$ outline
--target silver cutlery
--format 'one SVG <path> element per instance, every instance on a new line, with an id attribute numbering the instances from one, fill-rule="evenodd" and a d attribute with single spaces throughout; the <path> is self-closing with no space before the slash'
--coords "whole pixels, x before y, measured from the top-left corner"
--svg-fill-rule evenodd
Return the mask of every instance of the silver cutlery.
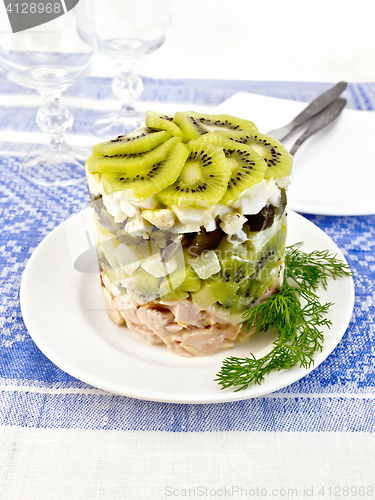
<path id="1" fill-rule="evenodd" d="M 293 130 L 312 118 L 321 112 L 339 96 L 347 87 L 347 82 L 339 82 L 335 86 L 321 94 L 315 99 L 298 115 L 288 124 L 280 128 L 272 130 L 267 134 L 281 141 L 287 137 Z"/>
<path id="2" fill-rule="evenodd" d="M 317 115 L 312 123 L 298 139 L 294 144 L 290 150 L 290 154 L 294 155 L 301 145 L 310 137 L 331 123 L 339 116 L 346 104 L 348 100 L 341 98 L 337 98 L 327 107 L 323 111 Z"/>

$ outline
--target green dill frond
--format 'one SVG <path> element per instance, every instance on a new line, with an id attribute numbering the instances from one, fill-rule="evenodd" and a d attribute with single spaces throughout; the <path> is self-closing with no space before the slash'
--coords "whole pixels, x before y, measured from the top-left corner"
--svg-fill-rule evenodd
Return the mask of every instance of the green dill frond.
<path id="1" fill-rule="evenodd" d="M 235 392 L 246 389 L 252 383 L 259 384 L 263 381 L 265 376 L 274 370 L 278 371 L 291 368 L 297 365 L 304 368 L 310 368 L 314 362 L 314 354 L 323 349 L 324 336 L 322 330 L 325 327 L 331 328 L 331 321 L 325 317 L 332 303 L 321 304 L 318 296 L 315 292 L 321 283 L 326 290 L 329 278 L 337 279 L 346 276 L 351 276 L 350 268 L 327 251 L 314 251 L 308 254 L 299 250 L 302 242 L 286 247 L 284 283 L 279 292 L 269 297 L 262 303 L 250 309 L 244 315 L 243 328 L 249 331 L 254 327 L 259 331 L 266 331 L 272 327 L 278 331 L 278 338 L 274 341 L 272 350 L 266 355 L 257 359 L 251 352 L 249 357 L 241 358 L 231 356 L 225 359 L 215 381 L 223 388 L 236 387 Z"/>
<path id="2" fill-rule="evenodd" d="M 310 253 L 305 253 L 299 250 L 302 243 L 298 243 L 287 247 L 285 259 L 285 277 L 293 279 L 302 289 L 311 290 L 315 291 L 321 283 L 325 289 L 327 289 L 328 279 L 331 278 L 335 279 L 352 275 L 350 269 L 347 264 L 337 259 L 336 255 L 329 254 L 328 250 L 320 251 L 316 250 Z"/>

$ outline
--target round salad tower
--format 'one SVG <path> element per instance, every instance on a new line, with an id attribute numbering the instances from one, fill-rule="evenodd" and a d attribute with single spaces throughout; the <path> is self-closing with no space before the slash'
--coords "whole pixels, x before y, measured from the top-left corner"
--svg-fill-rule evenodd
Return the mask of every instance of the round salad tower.
<path id="1" fill-rule="evenodd" d="M 131 133 L 93 147 L 93 155 L 85 162 L 91 203 L 98 235 L 98 256 L 102 290 L 110 317 L 117 325 L 125 325 L 142 340 L 152 344 L 163 344 L 174 353 L 184 356 L 207 355 L 232 346 L 234 340 L 245 341 L 250 335 L 240 330 L 244 313 L 280 288 L 282 283 L 286 233 L 286 194 L 293 158 L 278 141 L 260 133 L 252 122 L 227 115 L 212 115 L 193 112 L 178 112 L 173 116 L 148 111 L 145 126 Z"/>

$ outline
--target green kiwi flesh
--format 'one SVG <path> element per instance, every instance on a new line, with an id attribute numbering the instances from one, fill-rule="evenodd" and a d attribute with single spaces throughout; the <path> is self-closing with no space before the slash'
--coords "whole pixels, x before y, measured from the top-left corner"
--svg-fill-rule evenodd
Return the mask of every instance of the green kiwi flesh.
<path id="1" fill-rule="evenodd" d="M 255 152 L 253 148 L 249 146 L 236 144 L 235 142 L 228 139 L 217 132 L 205 134 L 200 140 L 203 142 L 208 142 L 222 147 L 229 166 L 231 170 L 231 174 L 226 192 L 220 202 L 225 205 L 229 205 L 238 199 L 243 192 L 254 185 L 262 181 L 267 170 L 267 166 L 261 156 Z"/>
<path id="2" fill-rule="evenodd" d="M 251 147 L 255 150 L 257 154 L 263 158 L 268 168 L 267 169 L 264 178 L 267 180 L 271 178 L 277 179 L 278 178 L 290 175 L 293 162 L 293 157 L 280 142 L 273 138 L 262 134 L 258 132 L 246 131 L 247 132 L 237 131 L 231 132 L 222 132 L 222 135 L 238 143 L 246 145 Z"/>
<path id="3" fill-rule="evenodd" d="M 184 165 L 188 156 L 189 152 L 187 147 L 179 142 L 177 137 L 169 140 L 172 141 L 177 138 L 177 142 L 167 155 L 156 158 L 152 161 L 139 162 L 137 168 L 124 169 L 119 173 L 106 173 L 102 174 L 102 182 L 103 188 L 106 194 L 110 194 L 117 191 L 126 191 L 128 199 L 142 200 L 160 192 L 176 180 Z"/>
<path id="4" fill-rule="evenodd" d="M 205 281 L 199 291 L 192 294 L 192 301 L 196 304 L 203 309 L 206 309 L 217 302 L 224 303 L 230 300 L 237 291 L 239 286 L 238 284 L 225 282 L 222 278 L 218 279 L 212 277 Z"/>
<path id="5" fill-rule="evenodd" d="M 216 204 L 222 197 L 226 191 L 230 175 L 230 169 L 225 158 L 222 148 L 214 145 L 197 141 L 192 141 L 187 145 L 189 152 L 185 163 L 182 168 L 178 177 L 175 182 L 157 195 L 158 199 L 167 206 L 175 205 L 184 206 L 207 207 Z"/>
<path id="6" fill-rule="evenodd" d="M 179 126 L 183 134 L 183 141 L 188 142 L 198 138 L 202 135 L 215 131 L 257 131 L 257 129 L 252 122 L 228 115 L 216 115 L 192 112 L 177 112 L 174 117 L 173 122 Z"/>
<path id="7" fill-rule="evenodd" d="M 239 288 L 235 300 L 237 302 L 237 306 L 242 303 L 245 307 L 255 303 L 269 286 L 272 281 L 277 277 L 280 269 L 279 265 L 281 261 L 277 258 L 278 252 L 270 250 L 270 252 L 263 255 L 263 259 L 258 268 L 257 271 L 251 280 L 243 282 Z"/>
<path id="8" fill-rule="evenodd" d="M 90 156 L 86 162 L 86 167 L 89 172 L 110 173 L 125 173 L 123 172 L 142 170 L 163 161 L 176 144 L 181 141 L 181 138 L 176 137 L 172 137 L 151 151 L 140 153 L 111 157 L 103 157 L 94 154 Z"/>
<path id="9" fill-rule="evenodd" d="M 148 127 L 159 130 L 164 130 L 170 132 L 174 136 L 182 136 L 182 132 L 178 125 L 173 122 L 174 115 L 165 114 L 159 113 L 152 111 L 147 111 L 145 122 Z"/>
<path id="10" fill-rule="evenodd" d="M 285 236 L 281 228 L 261 249 L 255 252 L 248 249 L 242 253 L 242 260 L 238 259 L 235 254 L 232 256 L 228 255 L 221 263 L 224 280 L 230 284 L 235 282 L 238 286 L 237 292 L 225 301 L 218 300 L 219 304 L 226 309 L 231 309 L 232 312 L 237 313 L 245 310 L 260 298 L 263 293 L 268 287 L 278 276 L 284 252 L 285 244 Z"/>
<path id="11" fill-rule="evenodd" d="M 267 288 L 278 278 L 284 250 L 285 237 L 281 229 L 260 249 L 255 252 L 245 244 L 239 246 L 235 248 L 226 241 L 222 241 L 217 252 L 221 266 L 221 272 L 204 281 L 199 291 L 192 294 L 192 300 L 203 309 L 206 309 L 214 304 L 235 314 L 245 312 L 251 304 L 258 300 Z"/>
<path id="12" fill-rule="evenodd" d="M 161 130 L 155 130 L 147 126 L 112 140 L 103 142 L 93 146 L 92 150 L 95 155 L 108 156 L 115 156 L 129 154 L 140 153 L 150 151 L 170 138 L 173 135 L 165 129 Z"/>
<path id="13" fill-rule="evenodd" d="M 125 282 L 127 290 L 133 295 L 138 298 L 141 302 L 146 303 L 151 302 L 157 300 L 160 296 L 160 288 L 161 278 L 157 278 L 153 276 L 140 267 L 137 271 L 127 278 Z"/>
<path id="14" fill-rule="evenodd" d="M 177 270 L 171 275 L 164 278 L 161 284 L 161 294 L 163 302 L 174 302 L 180 300 L 182 300 L 181 297 L 187 298 L 191 292 L 196 292 L 200 289 L 201 285 L 201 280 L 192 268 L 188 265 L 186 265 L 185 270 L 185 277 L 183 281 L 179 286 L 174 286 L 182 280 L 177 281 L 179 277 L 178 275 L 182 270 Z"/>

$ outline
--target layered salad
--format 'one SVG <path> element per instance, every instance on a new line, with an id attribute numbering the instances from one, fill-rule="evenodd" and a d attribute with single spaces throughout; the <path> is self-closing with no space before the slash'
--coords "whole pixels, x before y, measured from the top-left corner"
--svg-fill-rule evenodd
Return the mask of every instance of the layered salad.
<path id="1" fill-rule="evenodd" d="M 118 325 L 126 325 L 130 331 L 147 343 L 164 345 L 173 353 L 183 356 L 203 356 L 231 347 L 234 341 L 246 341 L 251 333 L 240 330 L 244 313 L 278 290 L 282 284 L 286 233 L 286 193 L 292 166 L 292 157 L 278 141 L 260 133 L 252 122 L 227 115 L 214 115 L 191 112 L 177 112 L 174 116 L 147 112 L 145 126 L 131 133 L 93 147 L 93 154 L 85 162 L 91 203 L 98 235 L 98 256 L 102 290 L 110 317 Z"/>

